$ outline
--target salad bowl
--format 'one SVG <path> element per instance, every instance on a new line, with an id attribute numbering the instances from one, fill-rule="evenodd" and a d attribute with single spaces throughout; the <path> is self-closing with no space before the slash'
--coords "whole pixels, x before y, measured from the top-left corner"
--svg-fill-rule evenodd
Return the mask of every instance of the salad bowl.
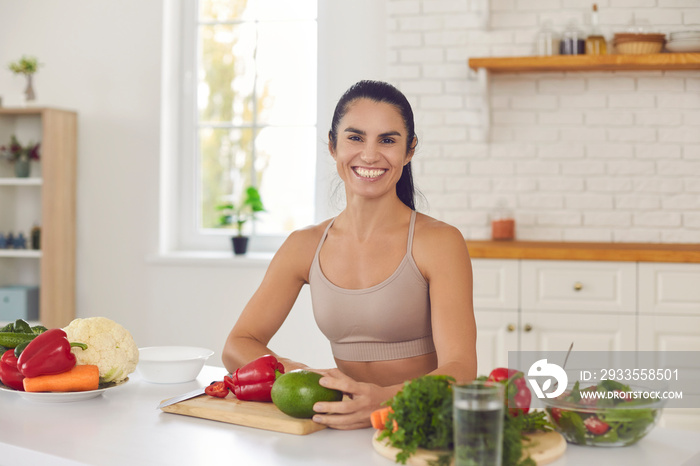
<path id="1" fill-rule="evenodd" d="M 564 393 L 557 398 L 541 400 L 545 405 L 545 410 L 556 430 L 570 443 L 580 445 L 606 447 L 620 447 L 634 444 L 650 432 L 657 423 L 661 414 L 664 402 L 656 397 L 655 392 L 642 386 L 627 385 L 611 380 L 605 380 L 595 385 L 584 386 L 578 382 L 569 385 Z"/>

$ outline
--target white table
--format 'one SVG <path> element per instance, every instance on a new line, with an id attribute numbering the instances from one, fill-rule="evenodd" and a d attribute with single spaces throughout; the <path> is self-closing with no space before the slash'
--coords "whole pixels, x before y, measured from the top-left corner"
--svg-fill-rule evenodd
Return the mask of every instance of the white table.
<path id="1" fill-rule="evenodd" d="M 0 465 L 67 465 L 86 464 L 103 466 L 116 465 L 194 465 L 213 466 L 234 464 L 244 466 L 305 465 L 391 466 L 393 462 L 375 453 L 371 445 L 372 429 L 349 431 L 324 430 L 305 436 L 278 433 L 162 412 L 156 408 L 160 401 L 221 379 L 226 371 L 221 368 L 206 366 L 197 381 L 181 384 L 149 384 L 134 373 L 127 384 L 107 390 L 101 397 L 70 403 L 44 403 L 28 401 L 14 393 L 0 392 Z M 567 453 L 552 466 L 651 465 L 655 466 L 700 465 L 700 432 L 679 431 L 657 428 L 635 446 L 609 449 L 568 446 Z"/>

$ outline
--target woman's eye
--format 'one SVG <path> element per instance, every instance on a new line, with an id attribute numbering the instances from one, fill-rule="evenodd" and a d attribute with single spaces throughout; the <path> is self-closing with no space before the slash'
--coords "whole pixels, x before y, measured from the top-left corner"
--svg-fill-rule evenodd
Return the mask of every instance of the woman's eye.
<path id="1" fill-rule="evenodd" d="M 393 139 L 389 138 L 385 138 L 380 141 L 384 144 L 393 144 L 395 141 Z"/>
<path id="2" fill-rule="evenodd" d="M 348 137 L 349 140 L 354 141 L 361 141 L 361 138 L 359 136 L 355 135 L 352 135 Z"/>

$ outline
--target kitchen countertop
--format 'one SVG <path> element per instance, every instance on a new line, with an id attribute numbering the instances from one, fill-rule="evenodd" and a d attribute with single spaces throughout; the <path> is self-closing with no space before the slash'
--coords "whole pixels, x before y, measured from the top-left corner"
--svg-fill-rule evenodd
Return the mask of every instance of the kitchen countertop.
<path id="1" fill-rule="evenodd" d="M 700 263 L 700 243 L 686 244 L 632 243 L 574 242 L 514 241 L 493 241 L 465 240 L 471 257 L 476 258 L 555 260 L 621 261 L 648 262 Z"/>
<path id="2" fill-rule="evenodd" d="M 213 380 L 220 380 L 226 372 L 222 367 L 206 366 L 196 381 L 180 384 L 151 384 L 143 381 L 137 373 L 132 374 L 128 383 L 108 390 L 97 398 L 69 403 L 47 403 L 25 400 L 16 393 L 0 391 L 0 410 L 2 418 L 0 441 L 0 464 L 34 465 L 41 464 L 62 466 L 86 464 L 103 466 L 128 464 L 135 465 L 193 465 L 232 464 L 261 466 L 274 465 L 308 465 L 389 466 L 395 463 L 375 453 L 371 445 L 373 429 L 342 431 L 327 429 L 304 436 L 273 432 L 162 412 L 156 408 L 160 401 L 206 385 Z M 550 465 L 555 466 L 598 466 L 628 464 L 657 466 L 700 465 L 700 432 L 657 428 L 636 445 L 624 448 L 597 448 L 569 446 L 564 456 Z"/>

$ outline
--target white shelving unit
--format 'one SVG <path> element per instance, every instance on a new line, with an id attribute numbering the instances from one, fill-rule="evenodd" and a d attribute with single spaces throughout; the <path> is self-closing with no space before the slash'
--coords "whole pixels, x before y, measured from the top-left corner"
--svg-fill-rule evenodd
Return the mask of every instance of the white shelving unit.
<path id="1" fill-rule="evenodd" d="M 0 162 L 0 231 L 5 235 L 23 233 L 27 242 L 27 247 L 31 247 L 31 230 L 35 225 L 41 228 L 41 250 L 23 249 L 0 249 L 0 286 L 21 285 L 39 286 L 39 322 L 48 327 L 64 327 L 75 317 L 75 244 L 77 133 L 77 114 L 71 111 L 43 107 L 39 108 L 0 108 L 0 144 L 6 144 L 14 133 L 23 145 L 32 142 L 41 142 L 40 162 L 32 162 L 30 178 L 17 178 L 10 164 Z"/>

